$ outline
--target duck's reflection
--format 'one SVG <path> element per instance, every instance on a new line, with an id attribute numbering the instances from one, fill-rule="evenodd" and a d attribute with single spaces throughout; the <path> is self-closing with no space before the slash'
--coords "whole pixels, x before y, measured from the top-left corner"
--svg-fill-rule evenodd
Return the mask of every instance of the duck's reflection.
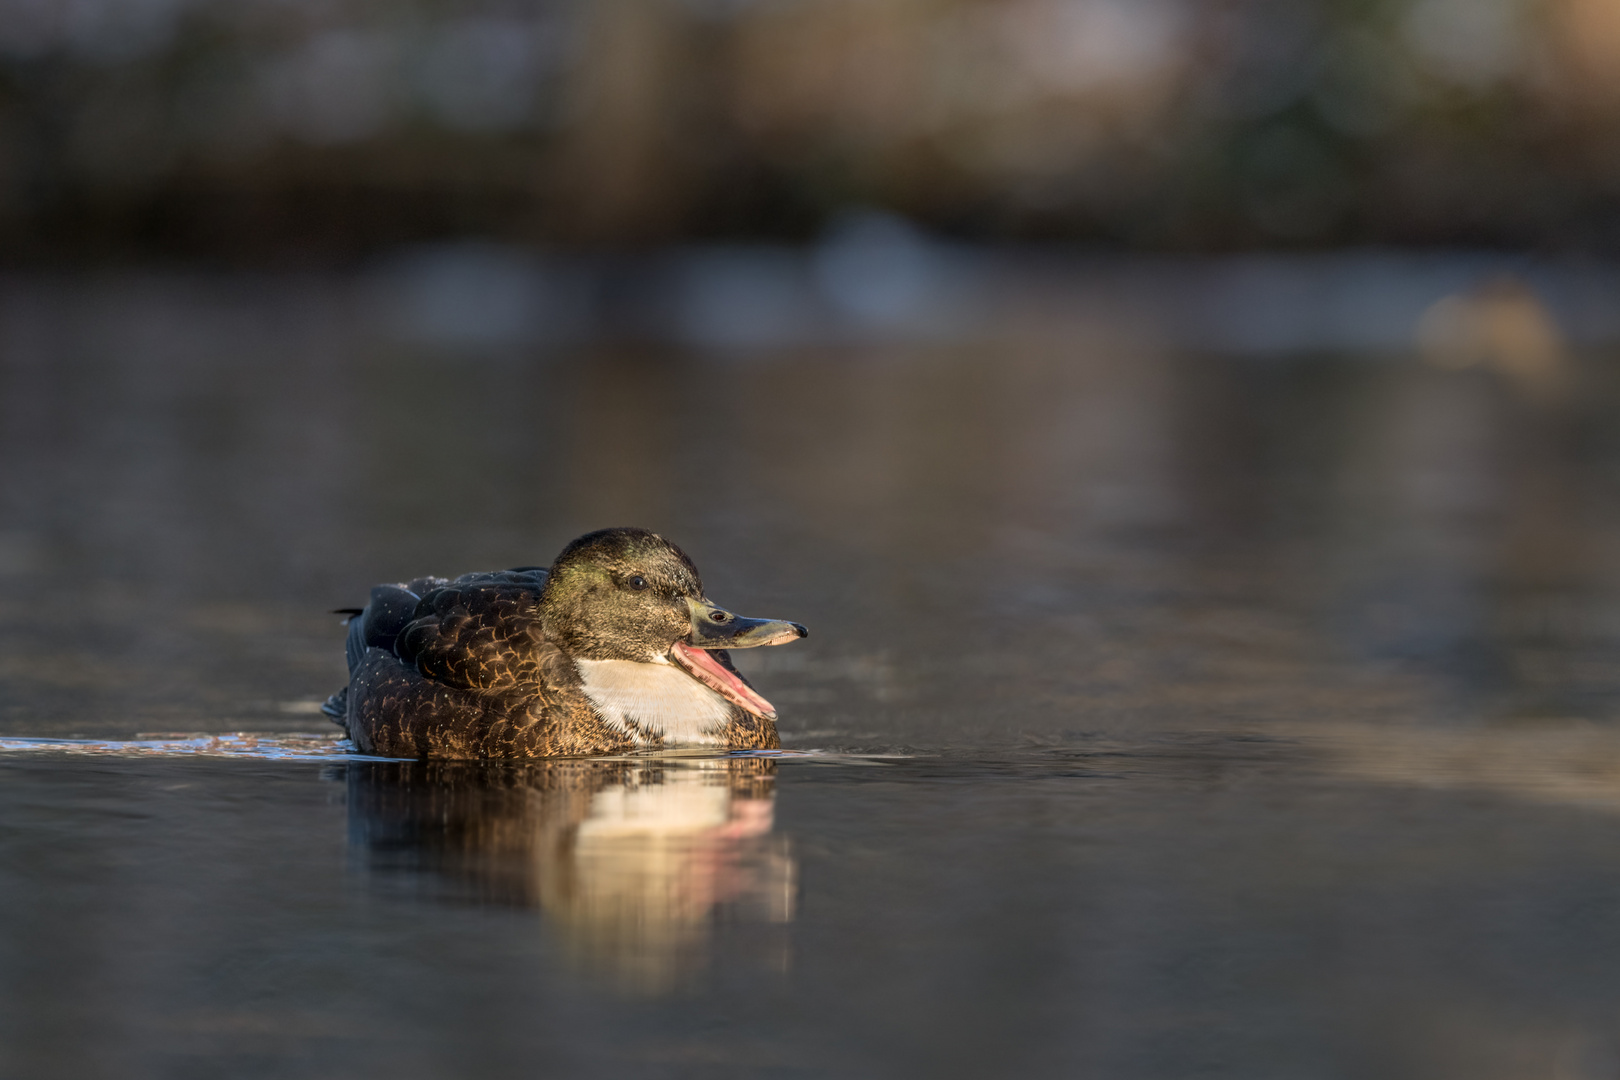
<path id="1" fill-rule="evenodd" d="M 618 983 L 653 990 L 667 988 L 704 961 L 714 924 L 723 919 L 783 924 L 793 919 L 795 868 L 786 837 L 773 833 L 775 763 L 758 759 L 551 762 L 515 767 L 491 767 L 464 763 L 351 765 L 347 772 L 351 845 L 370 869 L 411 887 L 464 900 L 539 907 L 574 956 Z M 779 959 L 781 941 L 761 942 Z"/>

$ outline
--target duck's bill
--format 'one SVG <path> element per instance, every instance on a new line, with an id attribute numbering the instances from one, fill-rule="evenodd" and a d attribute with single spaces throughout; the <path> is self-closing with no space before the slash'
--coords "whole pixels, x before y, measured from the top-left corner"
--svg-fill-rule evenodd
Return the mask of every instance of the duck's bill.
<path id="1" fill-rule="evenodd" d="M 804 625 L 782 620 L 754 619 L 740 616 L 707 602 L 688 599 L 692 629 L 687 644 L 696 649 L 735 649 L 777 645 L 807 637 L 808 632 Z"/>
<path id="2" fill-rule="evenodd" d="M 738 675 L 724 666 L 708 651 L 678 642 L 671 648 L 670 657 L 688 673 L 734 704 L 763 719 L 776 720 L 776 711 L 769 702 L 744 683 Z"/>

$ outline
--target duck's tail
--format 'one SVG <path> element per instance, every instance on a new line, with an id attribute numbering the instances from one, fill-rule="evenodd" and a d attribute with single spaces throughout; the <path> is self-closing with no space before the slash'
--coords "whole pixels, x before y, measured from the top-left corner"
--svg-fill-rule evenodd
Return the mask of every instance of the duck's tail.
<path id="1" fill-rule="evenodd" d="M 320 710 L 347 733 L 347 700 L 348 688 L 345 687 L 332 695 L 321 705 Z"/>
<path id="2" fill-rule="evenodd" d="M 365 608 L 339 608 L 331 613 L 344 616 L 343 622 L 349 628 L 346 637 L 346 656 L 351 675 L 365 647 L 362 626 Z M 321 712 L 327 716 L 347 733 L 347 705 L 348 687 L 346 686 L 326 700 L 321 706 Z"/>

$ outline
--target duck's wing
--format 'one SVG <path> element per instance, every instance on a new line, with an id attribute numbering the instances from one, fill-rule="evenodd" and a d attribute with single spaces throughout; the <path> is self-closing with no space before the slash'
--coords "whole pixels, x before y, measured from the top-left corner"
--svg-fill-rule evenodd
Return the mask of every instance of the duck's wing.
<path id="1" fill-rule="evenodd" d="M 400 624 L 391 623 L 387 615 L 379 614 L 375 629 L 381 638 L 393 634 L 388 646 L 401 661 L 424 677 L 445 685 L 492 695 L 520 691 L 539 693 L 554 680 L 552 669 L 561 654 L 544 640 L 539 605 L 545 571 L 523 570 L 465 575 L 429 590 L 417 600 L 409 617 Z M 396 599 L 383 597 L 385 608 Z"/>
<path id="2" fill-rule="evenodd" d="M 515 570 L 466 574 L 454 579 L 430 576 L 417 578 L 407 583 L 388 584 L 372 587 L 367 607 L 338 609 L 333 613 L 347 616 L 346 659 L 351 676 L 363 660 L 368 648 L 379 648 L 392 653 L 401 634 L 415 621 L 434 614 L 439 592 L 449 587 L 507 586 L 519 591 L 539 591 L 547 577 L 545 568 L 524 567 Z"/>

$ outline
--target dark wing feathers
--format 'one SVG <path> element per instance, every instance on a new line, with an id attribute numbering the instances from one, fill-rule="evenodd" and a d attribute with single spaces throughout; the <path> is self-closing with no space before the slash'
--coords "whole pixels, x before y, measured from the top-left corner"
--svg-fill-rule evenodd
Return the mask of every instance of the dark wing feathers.
<path id="1" fill-rule="evenodd" d="M 347 618 L 346 660 L 351 674 L 359 667 L 368 648 L 381 648 L 418 667 L 422 674 L 469 688 L 512 684 L 495 672 L 504 664 L 511 666 L 510 649 L 521 645 L 519 631 L 531 623 L 538 635 L 538 613 L 530 611 L 529 597 L 536 603 L 548 572 L 544 568 L 524 567 L 506 571 L 469 573 L 452 580 L 439 577 L 421 577 L 407 583 L 374 586 L 366 609 L 341 609 Z M 453 655 L 458 645 L 473 651 L 458 663 Z M 500 620 L 511 617 L 518 619 L 501 633 Z M 409 630 L 409 640 L 402 649 L 400 642 Z"/>
<path id="2" fill-rule="evenodd" d="M 422 675 L 443 684 L 488 693 L 502 693 L 523 686 L 539 686 L 544 680 L 541 664 L 545 653 L 539 606 L 543 575 L 506 573 L 467 575 L 422 596 L 415 604 L 410 621 L 399 630 L 392 643 L 392 652 Z"/>

